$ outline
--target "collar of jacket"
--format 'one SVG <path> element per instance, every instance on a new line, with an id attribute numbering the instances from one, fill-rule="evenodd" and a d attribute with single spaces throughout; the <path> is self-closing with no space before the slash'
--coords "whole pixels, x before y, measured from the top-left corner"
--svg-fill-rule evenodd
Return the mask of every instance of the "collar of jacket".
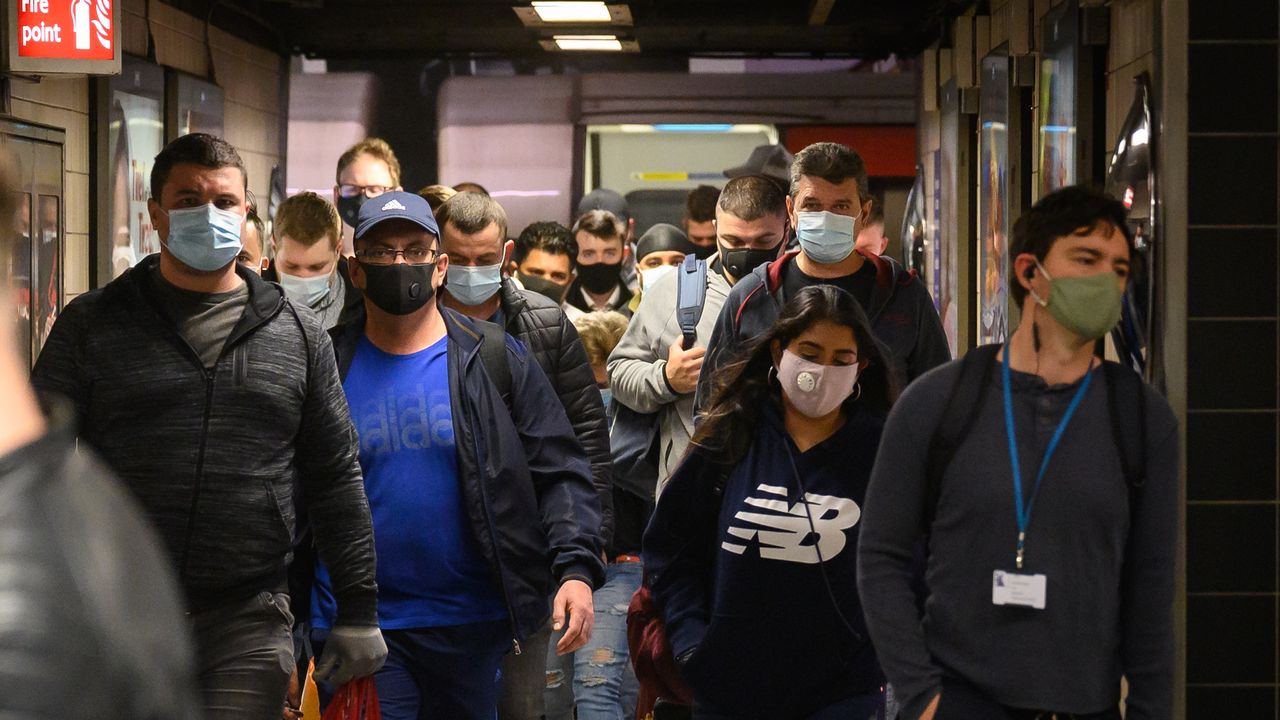
<path id="1" fill-rule="evenodd" d="M 528 309 L 528 304 L 520 289 L 510 277 L 503 279 L 500 290 L 500 305 L 508 324 L 516 317 Z"/>
<path id="2" fill-rule="evenodd" d="M 874 320 L 886 306 L 891 298 L 896 286 L 909 284 L 914 276 L 914 271 L 904 271 L 893 259 L 886 258 L 858 249 L 857 252 L 876 269 L 876 285 L 871 297 L 871 308 L 868 312 L 869 319 Z M 800 249 L 794 249 L 785 253 L 777 259 L 753 271 L 761 277 L 769 293 L 775 297 L 781 305 L 787 301 L 783 284 L 783 273 L 785 266 L 800 254 Z"/>
<path id="3" fill-rule="evenodd" d="M 450 353 L 456 349 L 463 353 L 463 363 L 466 367 L 478 351 L 481 340 L 481 334 L 472 319 L 447 307 L 437 301 L 436 306 L 445 323 Z M 365 334 L 366 313 L 362 304 L 352 315 L 351 319 L 336 326 L 329 331 L 333 343 L 339 369 L 340 379 L 345 380 L 351 365 L 359 339 Z"/>
<path id="4" fill-rule="evenodd" d="M 245 282 L 248 289 L 249 299 L 244 313 L 228 338 L 227 347 L 243 336 L 254 330 L 278 314 L 286 302 L 283 290 L 277 283 L 264 280 L 255 273 L 237 263 L 234 270 Z M 160 309 L 151 280 L 152 272 L 159 272 L 160 254 L 156 253 L 147 257 L 104 288 L 104 298 L 118 292 L 127 293 L 143 302 L 134 306 L 149 310 L 155 320 L 172 328 L 172 323 Z"/>
<path id="5" fill-rule="evenodd" d="M 33 441 L 0 456 L 0 482 L 2 484 L 5 476 L 23 467 L 55 457 L 57 453 L 67 453 L 74 451 L 76 443 L 76 420 L 74 408 L 70 402 L 59 396 L 41 394 L 39 400 L 46 422 L 45 433 Z M 0 492 L 5 492 L 4 485 L 0 485 Z"/>

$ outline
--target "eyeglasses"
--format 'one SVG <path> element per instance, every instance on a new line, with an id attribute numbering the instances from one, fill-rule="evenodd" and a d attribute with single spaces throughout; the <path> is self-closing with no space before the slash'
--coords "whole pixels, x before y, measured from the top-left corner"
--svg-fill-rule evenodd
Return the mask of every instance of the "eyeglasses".
<path id="1" fill-rule="evenodd" d="M 407 264 L 418 265 L 434 262 L 440 254 L 437 249 L 416 246 L 400 250 L 389 248 L 373 248 L 355 252 L 356 257 L 361 261 L 373 265 L 390 265 L 395 263 L 397 256 L 402 256 Z"/>
<path id="2" fill-rule="evenodd" d="M 365 185 L 343 184 L 338 187 L 339 196 L 345 198 L 353 198 L 363 194 L 367 198 L 371 198 L 379 196 L 390 190 L 390 187 L 377 185 Z"/>

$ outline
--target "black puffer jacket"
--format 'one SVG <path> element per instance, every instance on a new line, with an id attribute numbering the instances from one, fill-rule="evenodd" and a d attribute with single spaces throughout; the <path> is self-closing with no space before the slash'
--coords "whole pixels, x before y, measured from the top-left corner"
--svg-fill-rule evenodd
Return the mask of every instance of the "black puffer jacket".
<path id="1" fill-rule="evenodd" d="M 337 372 L 331 342 L 314 315 L 289 303 L 280 288 L 239 267 L 236 272 L 248 283 L 249 304 L 210 371 L 158 307 L 153 290 L 158 256 L 152 256 L 103 288 L 78 297 L 68 305 L 55 324 L 31 376 L 38 389 L 71 399 L 82 421 L 81 434 L 134 493 L 165 542 L 192 610 L 199 611 L 286 586 L 285 574 L 296 529 L 295 481 L 313 529 L 319 554 L 333 573 L 340 625 L 373 625 L 377 623 L 374 549 L 370 516 L 359 467 L 355 434 Z"/>
<path id="2" fill-rule="evenodd" d="M 54 405 L 49 434 L 0 458 L 0 525 L 5 531 L 0 546 L 0 576 L 5 595 L 4 611 L 0 611 L 0 717 L 36 720 L 156 720 L 190 716 L 198 705 L 191 649 L 177 589 L 157 541 L 132 499 L 90 452 L 77 453 L 70 409 Z"/>
<path id="3" fill-rule="evenodd" d="M 521 290 L 508 278 L 502 283 L 501 304 L 507 332 L 522 342 L 529 350 L 550 381 L 590 462 L 593 483 L 600 501 L 602 513 L 601 531 L 605 548 L 610 546 L 614 525 L 612 497 L 612 464 L 605 411 L 585 350 L 576 330 L 559 306 L 551 300 L 537 293 Z"/>

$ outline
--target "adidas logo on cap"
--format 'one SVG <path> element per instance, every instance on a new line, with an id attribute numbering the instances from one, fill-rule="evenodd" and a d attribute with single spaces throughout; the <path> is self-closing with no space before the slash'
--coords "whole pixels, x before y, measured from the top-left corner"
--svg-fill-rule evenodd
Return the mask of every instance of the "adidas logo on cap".
<path id="1" fill-rule="evenodd" d="M 407 208 L 397 200 L 393 199 L 382 206 L 381 210 L 384 211 L 399 210 L 403 211 Z"/>

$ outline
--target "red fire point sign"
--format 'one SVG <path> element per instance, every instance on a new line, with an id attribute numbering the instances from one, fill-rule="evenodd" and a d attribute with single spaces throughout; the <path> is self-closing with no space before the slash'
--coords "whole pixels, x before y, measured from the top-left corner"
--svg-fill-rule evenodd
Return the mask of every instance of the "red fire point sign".
<path id="1" fill-rule="evenodd" d="M 18 38 L 18 57 L 76 60 L 112 60 L 116 33 L 112 21 L 112 2 L 117 0 L 18 0 L 17 24 Z"/>

